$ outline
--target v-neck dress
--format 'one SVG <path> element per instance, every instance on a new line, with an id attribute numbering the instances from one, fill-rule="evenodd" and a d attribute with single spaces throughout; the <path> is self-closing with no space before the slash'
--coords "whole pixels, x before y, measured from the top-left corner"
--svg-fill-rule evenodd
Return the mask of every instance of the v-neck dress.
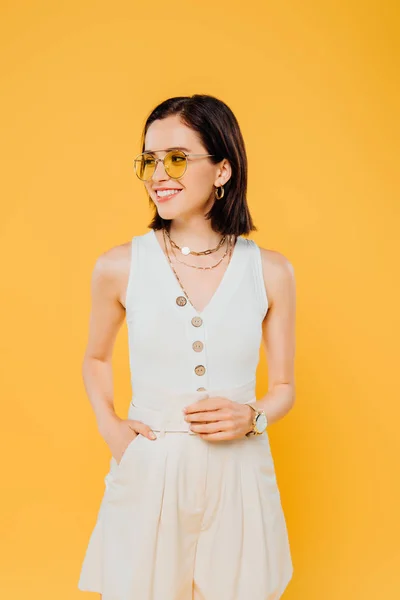
<path id="1" fill-rule="evenodd" d="M 142 421 L 152 428 L 157 437 L 154 442 L 139 434 L 130 442 L 119 463 L 112 457 L 104 479 L 105 489 L 84 557 L 78 584 L 79 590 L 99 592 L 104 600 L 279 600 L 292 577 L 293 567 L 287 529 L 267 430 L 264 434 L 216 442 L 207 441 L 191 430 L 182 413 L 183 407 L 203 398 L 221 396 L 240 403 L 255 401 L 256 369 L 258 365 L 263 322 L 268 310 L 268 299 L 263 279 L 260 249 L 254 241 L 241 236 L 237 238 L 230 261 L 214 294 L 202 311 L 198 312 L 185 297 L 154 232 L 132 237 L 130 270 L 126 294 L 126 314 L 132 394 L 126 418 Z"/>

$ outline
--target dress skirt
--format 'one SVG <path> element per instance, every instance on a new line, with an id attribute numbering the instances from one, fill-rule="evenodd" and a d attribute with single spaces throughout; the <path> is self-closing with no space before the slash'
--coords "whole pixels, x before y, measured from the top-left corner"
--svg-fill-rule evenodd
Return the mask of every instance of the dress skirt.
<path id="1" fill-rule="evenodd" d="M 292 576 L 293 568 L 287 531 L 267 433 L 226 441 L 210 442 L 191 432 L 174 430 L 174 420 L 170 418 L 162 426 L 152 423 L 157 439 L 153 441 L 139 434 L 130 442 L 119 463 L 111 456 L 109 472 L 105 476 L 105 490 L 84 557 L 78 585 L 79 590 L 101 593 L 103 600 L 279 600 Z M 150 423 L 149 410 L 131 405 L 128 417 Z"/>

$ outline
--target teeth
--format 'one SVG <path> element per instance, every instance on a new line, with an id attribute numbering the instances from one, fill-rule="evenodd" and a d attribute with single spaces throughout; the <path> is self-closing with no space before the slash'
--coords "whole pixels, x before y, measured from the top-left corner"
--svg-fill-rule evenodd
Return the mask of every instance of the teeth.
<path id="1" fill-rule="evenodd" d="M 179 192 L 181 190 L 158 190 L 157 192 L 157 196 L 162 197 L 171 195 Z"/>

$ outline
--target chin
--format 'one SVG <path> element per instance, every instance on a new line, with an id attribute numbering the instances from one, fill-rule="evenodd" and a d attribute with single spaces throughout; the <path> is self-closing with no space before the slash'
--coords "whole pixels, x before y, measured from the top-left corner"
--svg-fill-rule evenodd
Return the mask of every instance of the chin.
<path id="1" fill-rule="evenodd" d="M 161 218 L 166 219 L 168 220 L 173 219 L 180 215 L 180 211 L 176 210 L 177 209 L 172 209 L 172 207 L 168 207 L 162 205 L 158 206 L 157 205 L 157 210 L 158 214 Z"/>
<path id="2" fill-rule="evenodd" d="M 156 206 L 159 216 L 166 219 L 171 219 L 181 215 L 186 210 L 182 206 L 177 203 L 174 203 L 173 200 L 167 202 L 158 204 Z"/>

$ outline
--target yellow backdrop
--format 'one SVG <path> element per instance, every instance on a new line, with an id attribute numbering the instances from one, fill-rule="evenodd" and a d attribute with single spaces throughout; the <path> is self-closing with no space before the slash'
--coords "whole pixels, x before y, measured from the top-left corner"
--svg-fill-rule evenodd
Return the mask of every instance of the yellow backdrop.
<path id="1" fill-rule="evenodd" d="M 80 566 L 102 493 L 110 453 L 98 431 L 81 379 L 81 363 L 87 338 L 90 274 L 96 257 L 104 250 L 147 231 L 150 214 L 144 189 L 131 170 L 146 115 L 157 103 L 171 96 L 210 93 L 226 101 L 236 114 L 245 136 L 249 161 L 249 202 L 258 230 L 252 237 L 261 245 L 282 252 L 295 266 L 298 300 L 296 361 L 297 399 L 293 412 L 270 429 L 270 438 L 293 552 L 294 574 L 284 600 L 393 599 L 400 595 L 399 384 L 399 183 L 398 176 L 399 108 L 398 15 L 395 2 L 290 0 L 286 2 L 214 0 L 198 2 L 37 2 L 3 2 L 0 8 L 1 81 L 1 371 L 1 475 L 0 596 L 9 600 L 71 600 L 83 594 L 76 588 Z M 130 400 L 126 326 L 118 337 L 114 361 L 116 406 L 122 415 Z M 258 385 L 260 395 L 267 389 L 267 367 L 261 350 Z"/>

